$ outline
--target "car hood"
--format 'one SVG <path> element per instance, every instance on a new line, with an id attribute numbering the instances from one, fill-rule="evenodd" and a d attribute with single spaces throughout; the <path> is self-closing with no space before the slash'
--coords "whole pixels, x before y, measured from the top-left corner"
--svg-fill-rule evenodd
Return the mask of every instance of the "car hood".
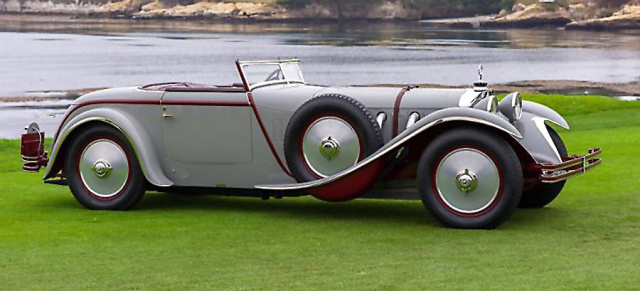
<path id="1" fill-rule="evenodd" d="M 394 107 L 397 99 L 403 88 L 394 87 L 330 87 L 318 91 L 314 96 L 319 96 L 325 94 L 342 94 L 354 98 L 369 108 L 381 109 Z M 414 88 L 405 92 L 401 100 L 401 106 L 404 108 L 419 108 L 438 109 L 458 106 L 460 98 L 467 90 L 465 89 L 428 89 Z"/>

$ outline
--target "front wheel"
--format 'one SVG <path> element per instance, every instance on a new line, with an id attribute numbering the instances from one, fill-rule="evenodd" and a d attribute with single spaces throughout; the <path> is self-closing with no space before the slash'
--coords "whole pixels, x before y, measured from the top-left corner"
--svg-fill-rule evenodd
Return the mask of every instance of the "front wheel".
<path id="1" fill-rule="evenodd" d="M 425 149 L 420 160 L 417 174 L 419 191 L 424 205 L 439 221 L 448 226 L 459 228 L 491 229 L 497 227 L 509 218 L 516 208 L 521 197 L 523 180 L 523 176 L 519 159 L 509 144 L 500 136 L 491 131 L 473 127 L 471 128 L 457 128 L 444 133 L 438 137 Z"/>
<path id="2" fill-rule="evenodd" d="M 543 208 L 555 200 L 562 191 L 567 181 L 565 180 L 551 184 L 539 182 L 533 187 L 524 191 L 520 202 L 519 207 L 524 208 Z M 559 134 L 554 129 L 547 125 L 548 132 L 561 157 L 565 157 L 568 156 L 567 150 L 565 145 Z"/>
<path id="3" fill-rule="evenodd" d="M 90 127 L 74 137 L 68 149 L 65 161 L 65 171 L 70 189 L 77 201 L 87 208 L 99 210 L 125 210 L 134 206 L 141 198 L 145 191 L 146 181 L 141 170 L 132 147 L 123 134 L 115 128 L 105 125 L 98 125 Z"/>

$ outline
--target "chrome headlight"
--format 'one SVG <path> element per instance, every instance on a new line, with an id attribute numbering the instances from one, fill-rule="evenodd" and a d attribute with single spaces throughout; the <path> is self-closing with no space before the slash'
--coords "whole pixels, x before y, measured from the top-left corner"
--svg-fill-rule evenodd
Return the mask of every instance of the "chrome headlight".
<path id="1" fill-rule="evenodd" d="M 489 95 L 489 93 L 483 95 L 481 100 L 477 101 L 473 106 L 473 108 L 479 109 L 481 110 L 485 110 L 490 113 L 495 114 L 499 111 L 499 104 L 497 98 L 493 95 Z"/>
<path id="2" fill-rule="evenodd" d="M 522 106 L 523 102 L 519 92 L 515 92 L 510 94 L 502 100 L 499 104 L 499 109 L 501 113 L 508 117 L 511 122 L 514 122 L 520 120 L 522 116 L 522 110 L 523 112 Z"/>
<path id="3" fill-rule="evenodd" d="M 496 115 L 499 109 L 499 104 L 497 99 L 496 96 L 492 95 L 488 97 L 487 109 L 486 110 L 491 113 Z"/>

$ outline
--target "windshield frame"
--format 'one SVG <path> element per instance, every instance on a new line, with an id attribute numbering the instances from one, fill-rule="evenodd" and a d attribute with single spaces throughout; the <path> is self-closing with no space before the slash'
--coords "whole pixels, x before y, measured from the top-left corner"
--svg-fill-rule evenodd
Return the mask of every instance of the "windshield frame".
<path id="1" fill-rule="evenodd" d="M 256 88 L 270 85 L 279 84 L 306 84 L 302 71 L 300 68 L 300 61 L 297 59 L 292 59 L 288 60 L 277 60 L 271 61 L 267 60 L 263 61 L 243 61 L 237 60 L 236 65 L 242 80 L 243 85 L 246 91 L 251 91 Z M 248 83 L 248 79 L 245 74 L 244 69 L 245 65 L 278 65 L 285 79 L 280 80 L 266 81 L 260 82 L 253 84 Z M 283 68 L 283 64 L 289 64 L 293 63 L 298 65 L 298 79 L 290 78 Z"/>

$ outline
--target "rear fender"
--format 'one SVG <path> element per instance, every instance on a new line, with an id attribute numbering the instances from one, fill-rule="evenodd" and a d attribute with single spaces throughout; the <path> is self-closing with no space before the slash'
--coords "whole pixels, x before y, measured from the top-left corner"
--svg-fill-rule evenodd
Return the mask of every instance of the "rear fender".
<path id="1" fill-rule="evenodd" d="M 156 186 L 166 187 L 174 184 L 163 172 L 159 159 L 160 155 L 151 141 L 152 139 L 149 134 L 139 122 L 135 118 L 120 110 L 112 108 L 97 108 L 82 112 L 73 118 L 63 126 L 57 135 L 57 139 L 52 147 L 51 158 L 46 169 L 44 179 L 46 180 L 52 178 L 60 170 L 64 157 L 64 150 L 70 141 L 68 138 L 79 128 L 90 123 L 97 122 L 110 125 L 122 132 L 132 146 L 134 150 L 142 170 L 147 180 L 152 184 Z"/>
<path id="2" fill-rule="evenodd" d="M 476 124 L 493 128 L 519 140 L 523 135 L 511 124 L 503 118 L 485 111 L 475 109 L 455 107 L 439 110 L 423 118 L 390 141 L 377 151 L 357 164 L 334 175 L 317 180 L 303 183 L 270 185 L 256 185 L 256 189 L 276 191 L 306 191 L 320 199 L 332 201 L 339 201 L 353 199 L 363 193 L 375 182 L 384 162 L 384 157 L 396 149 L 418 137 L 423 133 L 450 122 L 455 123 L 465 122 L 471 124 Z"/>

